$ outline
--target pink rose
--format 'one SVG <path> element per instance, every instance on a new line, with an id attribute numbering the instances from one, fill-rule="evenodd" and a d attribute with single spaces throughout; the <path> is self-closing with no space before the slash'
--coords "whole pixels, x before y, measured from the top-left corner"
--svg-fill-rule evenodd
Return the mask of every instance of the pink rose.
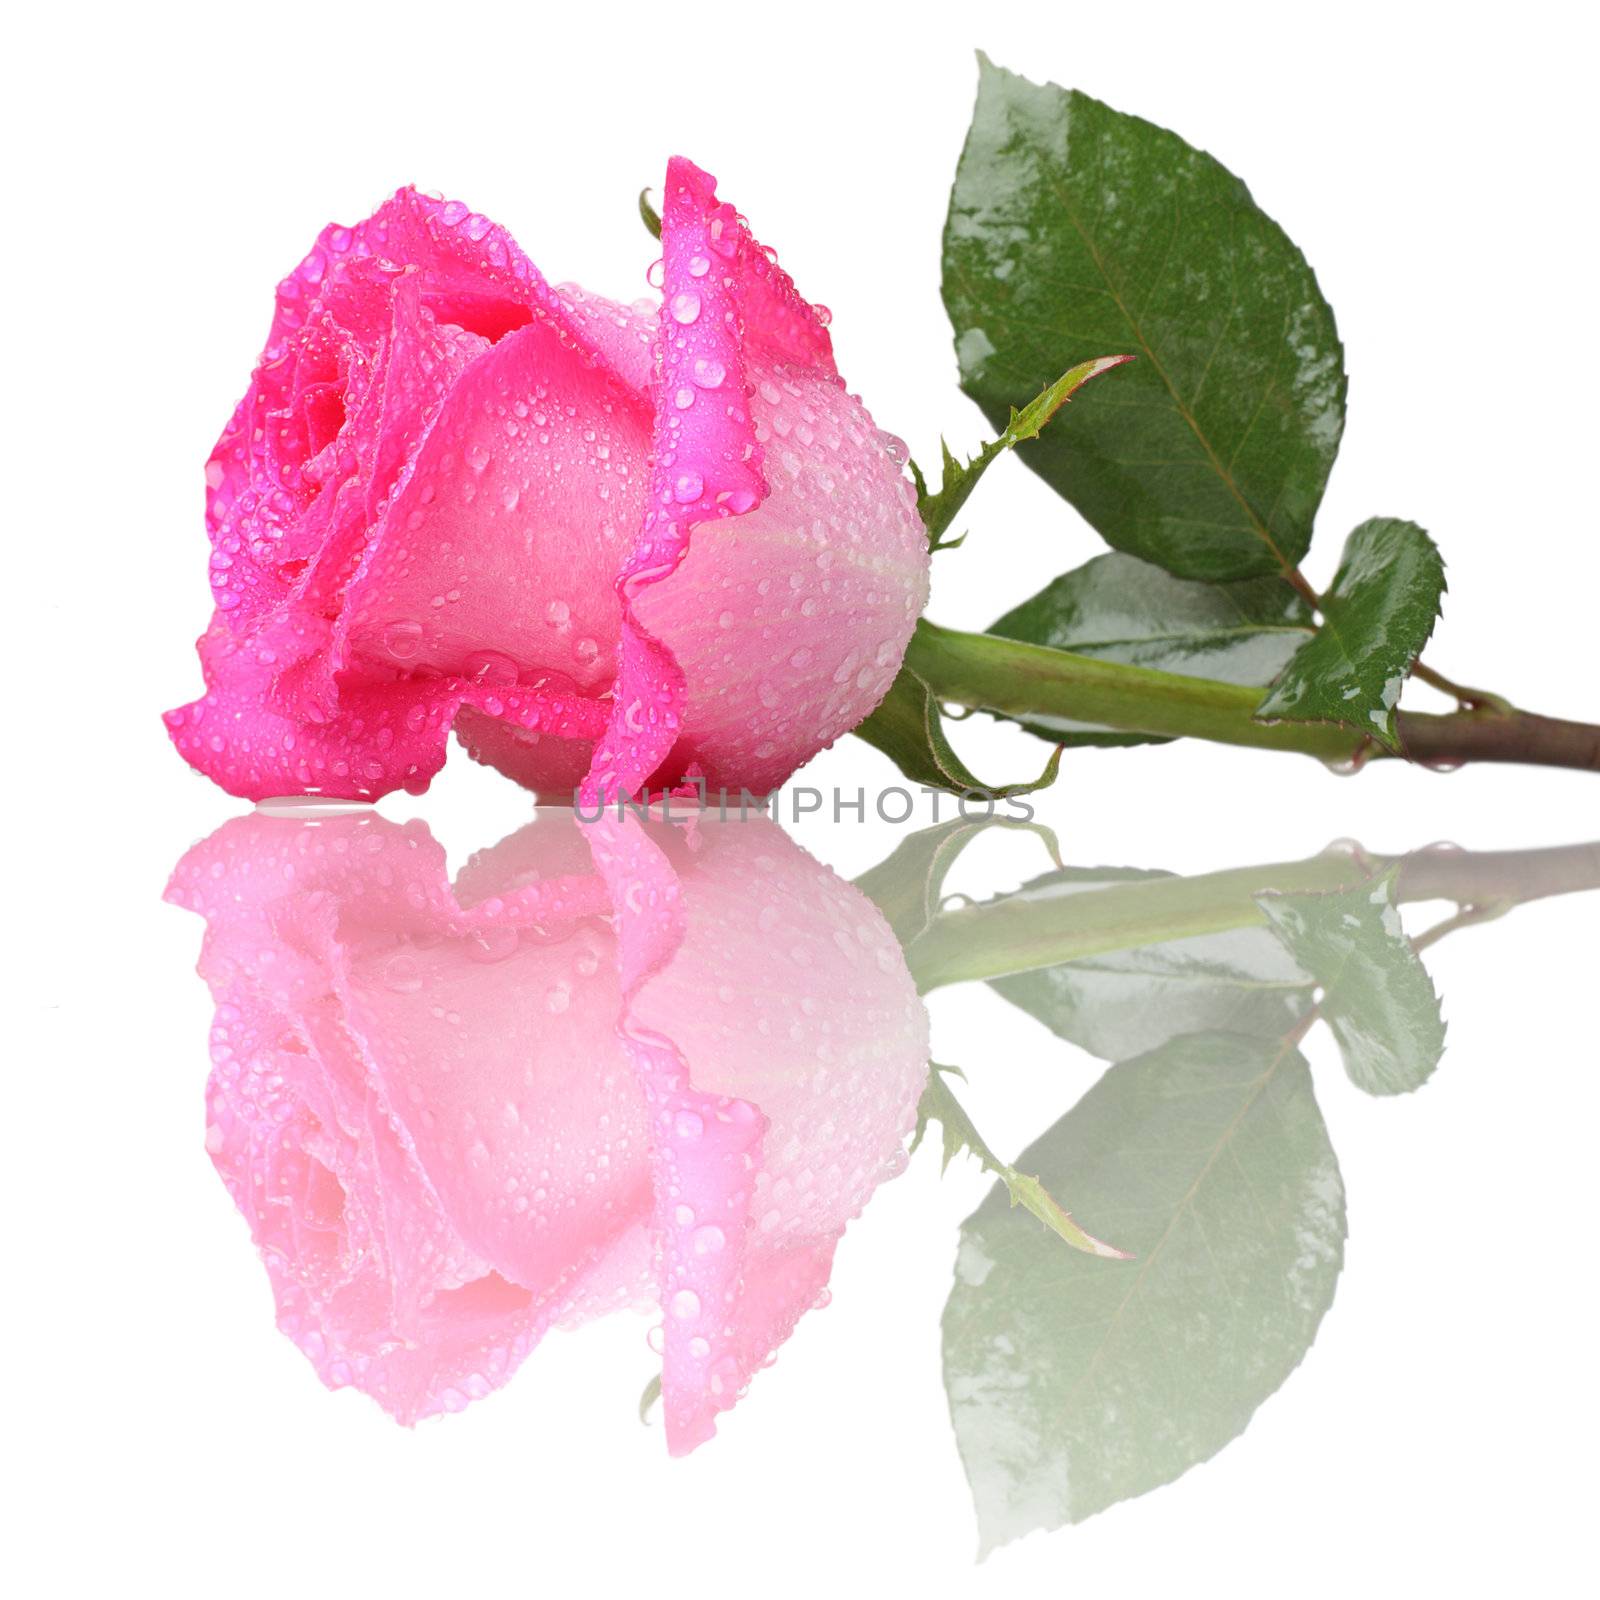
<path id="1" fill-rule="evenodd" d="M 663 205 L 662 298 L 623 306 L 568 285 L 551 288 L 505 231 L 461 205 L 402 190 L 362 224 L 328 228 L 279 290 L 271 332 L 251 384 L 206 467 L 215 615 L 199 646 L 207 693 L 166 718 L 181 754 L 232 794 L 255 798 L 299 792 L 369 800 L 399 787 L 421 792 L 441 766 L 452 726 L 474 757 L 549 795 L 633 793 L 702 776 L 714 787 L 766 791 L 868 714 L 886 692 L 926 597 L 928 550 L 898 452 L 837 375 L 824 313 L 811 307 L 698 167 L 672 160 Z"/>
<path id="2" fill-rule="evenodd" d="M 825 1291 L 837 1240 L 882 1180 L 899 1172 L 927 1069 L 927 1019 L 892 933 L 870 900 L 808 857 L 765 817 L 673 828 L 615 816 L 581 829 L 570 812 L 548 812 L 448 880 L 443 852 L 420 822 L 398 826 L 374 814 L 303 820 L 255 814 L 230 821 L 178 864 L 168 896 L 207 918 L 200 969 L 216 999 L 206 1143 L 268 1266 L 281 1324 L 331 1387 L 358 1386 L 403 1422 L 461 1407 L 505 1382 L 547 1328 L 629 1306 L 659 1311 L 667 1444 L 677 1454 L 699 1444 Z"/>

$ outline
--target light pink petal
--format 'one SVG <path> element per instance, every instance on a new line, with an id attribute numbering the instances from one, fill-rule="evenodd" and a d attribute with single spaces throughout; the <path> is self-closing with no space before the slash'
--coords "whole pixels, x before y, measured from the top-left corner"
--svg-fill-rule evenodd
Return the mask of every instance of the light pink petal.
<path id="1" fill-rule="evenodd" d="M 679 1455 L 700 1445 L 808 1309 L 822 1302 L 837 1240 L 880 1182 L 900 1171 L 927 1069 L 927 1018 L 891 932 L 869 900 L 807 856 L 766 819 L 700 825 L 685 836 L 609 816 L 587 830 L 617 907 L 624 994 L 622 1033 L 651 1105 L 650 1148 L 663 1336 L 663 1408 L 670 1450 Z"/>
<path id="2" fill-rule="evenodd" d="M 217 1000 L 206 1142 L 269 1267 L 283 1327 L 331 1386 L 360 1386 L 403 1421 L 458 1408 L 504 1381 L 554 1317 L 623 1304 L 640 1293 L 648 1193 L 639 1095 L 615 1039 L 616 979 L 604 917 L 610 901 L 572 827 L 538 830 L 536 870 L 518 873 L 518 861 L 476 863 L 478 886 L 499 892 L 459 898 L 448 885 L 443 854 L 419 823 L 401 828 L 375 817 L 322 818 L 313 823 L 256 815 L 231 822 L 179 863 L 168 896 L 208 918 L 201 968 Z M 610 989 L 551 1004 L 567 982 Z M 604 1076 L 607 1052 L 621 1093 Z"/>
<path id="3" fill-rule="evenodd" d="M 599 353 L 608 366 L 642 396 L 648 394 L 654 381 L 654 352 L 658 329 L 659 299 L 652 295 L 626 305 L 590 292 L 575 283 L 557 284 L 553 291 L 565 309 L 570 325 L 580 329 L 584 344 Z"/>
<path id="4" fill-rule="evenodd" d="M 451 1406 L 450 1396 L 475 1373 L 506 1376 L 527 1347 L 532 1296 L 509 1287 L 460 1240 L 372 1095 L 364 1063 L 340 1031 L 327 979 L 326 954 L 345 894 L 368 895 L 370 917 L 402 912 L 405 890 L 442 878 L 443 856 L 423 830 L 367 827 L 368 819 L 339 819 L 324 829 L 251 816 L 231 823 L 187 855 L 174 874 L 168 897 L 203 914 L 209 922 L 200 967 L 217 1000 L 207 1101 L 207 1149 L 245 1218 L 270 1273 L 281 1326 L 332 1388 L 357 1383 L 404 1422 Z"/>
<path id="5" fill-rule="evenodd" d="M 643 1090 L 648 1110 L 658 1295 L 662 1310 L 663 1404 L 669 1450 L 684 1454 L 712 1435 L 714 1409 L 706 1397 L 725 1392 L 730 1405 L 746 1375 L 735 1354 L 735 1334 L 753 1172 L 760 1168 L 767 1121 L 758 1108 L 739 1096 L 706 1094 L 692 1082 L 689 1067 L 671 1038 L 640 1023 L 637 1004 L 641 990 L 679 957 L 686 932 L 678 873 L 636 819 L 604 818 L 589 830 L 597 866 L 605 878 L 617 909 L 623 1002 L 618 1031 Z"/>
<path id="6" fill-rule="evenodd" d="M 891 934 L 874 908 L 761 819 L 676 828 L 609 818 L 581 834 L 570 812 L 551 814 L 470 863 L 452 887 L 441 852 L 420 822 L 399 827 L 373 815 L 294 820 L 258 814 L 231 822 L 179 864 L 168 895 L 208 921 L 200 968 L 216 998 L 207 1144 L 269 1267 L 282 1325 L 330 1385 L 357 1385 L 404 1421 L 461 1406 L 503 1382 L 546 1329 L 652 1299 L 663 1312 L 663 1390 L 669 1446 L 680 1453 L 698 1444 L 824 1292 L 837 1240 L 879 1182 L 899 1170 L 926 1068 L 926 1020 Z"/>
<path id="7" fill-rule="evenodd" d="M 641 595 L 635 609 L 641 624 L 669 649 L 688 686 L 677 747 L 663 781 L 696 762 L 719 787 L 765 793 L 777 788 L 802 764 L 864 719 L 888 692 L 927 596 L 928 546 L 911 487 L 902 474 L 899 441 L 884 442 L 864 407 L 835 378 L 757 353 L 748 357 L 755 388 L 750 403 L 771 493 L 758 508 L 706 537 L 697 537 L 673 579 Z"/>

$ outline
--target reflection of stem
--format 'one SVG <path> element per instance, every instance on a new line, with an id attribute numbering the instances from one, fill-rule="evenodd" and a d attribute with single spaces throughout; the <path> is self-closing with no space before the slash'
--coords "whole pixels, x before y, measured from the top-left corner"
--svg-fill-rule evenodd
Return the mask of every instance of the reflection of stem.
<path id="1" fill-rule="evenodd" d="M 1499 919 L 1513 908 L 1512 902 L 1501 902 L 1463 906 L 1457 913 L 1444 919 L 1410 941 L 1414 953 L 1420 955 L 1451 933 L 1466 927 L 1479 925 Z"/>
<path id="2" fill-rule="evenodd" d="M 1256 896 L 1269 893 L 1334 892 L 1356 888 L 1394 869 L 1397 901 L 1450 900 L 1463 907 L 1505 907 L 1554 895 L 1600 888 L 1600 842 L 1524 852 L 1471 852 L 1435 848 L 1396 858 L 1335 851 L 1301 861 L 1238 869 L 1187 878 L 1152 878 L 1065 893 L 1051 893 L 1049 886 L 942 913 L 907 945 L 907 959 L 921 991 L 1047 967 L 1082 957 L 1265 923 Z"/>
<path id="3" fill-rule="evenodd" d="M 938 700 L 1021 718 L 1047 716 L 1169 737 L 1197 737 L 1228 744 L 1301 753 L 1339 764 L 1387 755 L 1364 735 L 1328 723 L 1256 721 L 1262 690 L 1125 664 L 985 634 L 970 634 L 924 622 L 919 622 L 906 653 L 906 666 L 925 682 Z M 1397 712 L 1396 731 L 1406 759 L 1444 768 L 1473 761 L 1545 765 L 1600 772 L 1600 727 L 1504 709 L 1500 704 L 1442 714 Z"/>

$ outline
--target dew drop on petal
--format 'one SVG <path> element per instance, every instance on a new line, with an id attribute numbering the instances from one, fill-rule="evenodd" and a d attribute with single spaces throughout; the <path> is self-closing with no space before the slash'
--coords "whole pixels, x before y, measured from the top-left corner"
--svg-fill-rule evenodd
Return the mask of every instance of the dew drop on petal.
<path id="1" fill-rule="evenodd" d="M 415 656 L 420 648 L 424 631 L 420 623 L 409 620 L 400 620 L 390 624 L 384 634 L 384 647 L 390 656 L 398 660 L 407 660 Z"/>

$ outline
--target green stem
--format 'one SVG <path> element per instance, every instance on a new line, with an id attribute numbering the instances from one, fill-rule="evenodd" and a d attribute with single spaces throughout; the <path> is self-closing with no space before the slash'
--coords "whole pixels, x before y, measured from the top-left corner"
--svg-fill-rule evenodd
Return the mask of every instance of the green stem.
<path id="1" fill-rule="evenodd" d="M 1237 746 L 1302 753 L 1332 763 L 1359 762 L 1385 754 L 1363 735 L 1331 724 L 1257 721 L 1254 715 L 1262 690 L 1107 661 L 1038 645 L 944 628 L 924 620 L 917 625 L 905 662 L 939 700 L 1021 718 L 1047 716 L 1170 737 L 1196 737 Z M 1404 712 L 1397 714 L 1398 735 L 1407 757 L 1431 766 L 1452 766 L 1471 761 L 1511 762 L 1600 771 L 1600 727 L 1521 713 L 1484 708 L 1440 715 Z"/>

